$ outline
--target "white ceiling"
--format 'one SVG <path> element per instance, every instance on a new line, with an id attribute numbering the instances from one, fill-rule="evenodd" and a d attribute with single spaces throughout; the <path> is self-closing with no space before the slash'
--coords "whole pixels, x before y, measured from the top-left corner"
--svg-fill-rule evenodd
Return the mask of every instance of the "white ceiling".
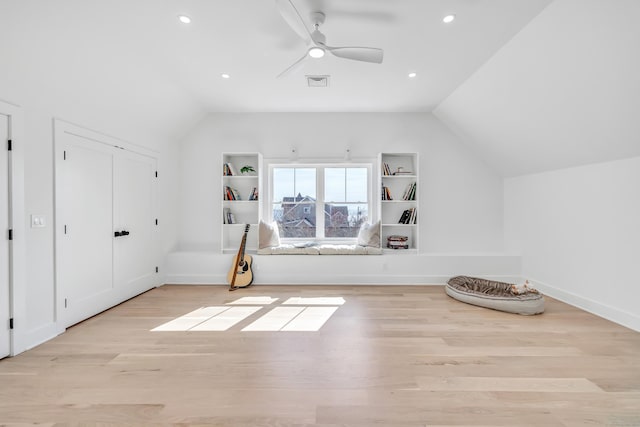
<path id="1" fill-rule="evenodd" d="M 141 76 L 184 93 L 205 111 L 349 111 L 368 112 L 431 111 L 549 4 L 548 0 L 292 0 L 304 17 L 316 10 L 326 13 L 326 22 L 321 29 L 327 37 L 327 44 L 378 47 L 385 50 L 384 64 L 372 64 L 329 57 L 310 61 L 296 74 L 278 80 L 274 77 L 306 52 L 305 45 L 280 16 L 273 0 L 105 0 L 0 0 L 0 23 L 13 29 L 10 36 L 19 41 L 26 69 L 53 65 L 37 61 L 38 55 L 54 61 L 56 53 L 67 59 L 65 67 L 55 63 L 54 70 L 62 77 L 73 73 L 72 83 L 85 87 L 116 76 L 121 90 L 134 92 L 142 98 L 147 90 L 154 104 L 164 101 L 159 98 L 165 89 L 154 89 L 149 83 L 120 76 L 125 69 L 130 75 Z M 326 74 L 331 75 L 330 88 L 307 88 L 305 74 Z M 178 14 L 187 14 L 194 20 L 189 26 L 177 21 Z M 443 24 L 442 17 L 452 12 L 458 17 L 452 24 Z M 411 70 L 419 74 L 414 80 L 406 76 Z M 219 77 L 224 71 L 232 76 L 227 81 Z"/>
<path id="2" fill-rule="evenodd" d="M 556 0 L 444 101 L 433 113 L 459 136 L 496 171 L 504 176 L 514 176 L 640 156 L 640 25 L 640 0 Z"/>

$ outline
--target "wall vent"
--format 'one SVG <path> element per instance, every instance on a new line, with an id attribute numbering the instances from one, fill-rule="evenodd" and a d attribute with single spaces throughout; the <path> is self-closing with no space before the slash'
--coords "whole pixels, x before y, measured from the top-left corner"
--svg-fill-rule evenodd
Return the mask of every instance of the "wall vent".
<path id="1" fill-rule="evenodd" d="M 329 75 L 307 75 L 306 78 L 307 78 L 307 82 L 309 87 L 328 87 L 329 85 Z"/>

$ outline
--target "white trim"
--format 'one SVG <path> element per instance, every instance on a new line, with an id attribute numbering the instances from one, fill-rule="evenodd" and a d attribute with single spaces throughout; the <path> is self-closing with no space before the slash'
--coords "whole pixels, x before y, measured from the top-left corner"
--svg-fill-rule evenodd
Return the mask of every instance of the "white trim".
<path id="1" fill-rule="evenodd" d="M 14 320 L 14 329 L 10 331 L 11 343 L 10 355 L 15 355 L 21 353 L 29 347 L 30 343 L 27 337 L 26 282 L 26 236 L 24 206 L 24 148 L 25 140 L 23 135 L 24 127 L 24 118 L 22 109 L 17 105 L 0 100 L 0 113 L 9 117 L 9 135 L 12 142 L 12 150 L 9 155 L 11 208 L 9 218 L 10 226 L 13 230 L 13 238 L 10 248 L 10 264 L 11 274 L 9 286 L 10 290 L 10 310 L 11 316 Z"/>
<path id="2" fill-rule="evenodd" d="M 84 127 L 58 118 L 54 118 L 54 132 L 59 131 L 91 140 L 100 143 L 127 150 L 156 159 L 159 157 L 159 151 L 154 150 L 125 140 L 96 131 Z"/>
<path id="3" fill-rule="evenodd" d="M 147 157 L 153 161 L 153 167 L 157 172 L 159 152 L 135 144 L 58 119 L 53 119 L 53 148 L 54 154 L 53 158 L 54 172 L 54 215 L 53 219 L 54 227 L 54 291 L 55 307 L 54 318 L 61 334 L 65 329 L 64 320 L 61 315 L 65 302 L 61 290 L 60 254 L 62 253 L 62 244 L 60 236 L 63 231 L 61 220 L 64 208 L 60 204 L 59 196 L 61 192 L 60 185 L 62 178 L 61 166 L 65 155 L 63 135 L 71 135 L 89 140 L 98 144 L 105 150 L 117 154 L 115 148 Z M 113 294 L 110 301 L 105 300 L 105 304 L 115 305 L 134 296 L 125 290 L 123 294 Z M 153 184 L 152 206 L 157 218 L 158 206 L 158 181 L 154 179 Z M 160 263 L 161 259 L 159 255 L 157 242 L 159 241 L 159 226 L 155 226 L 153 236 L 155 241 L 153 257 Z M 157 275 L 153 287 L 159 286 L 161 277 Z"/>
<path id="4" fill-rule="evenodd" d="M 533 286 L 544 294 L 561 301 L 618 324 L 640 332 L 640 316 L 584 297 L 565 291 L 554 286 L 529 277 L 526 277 Z"/>
<path id="5" fill-rule="evenodd" d="M 378 208 L 376 204 L 377 199 L 374 193 L 373 185 L 375 166 L 374 161 L 369 162 L 365 161 L 361 162 L 336 162 L 335 160 L 324 162 L 317 161 L 313 162 L 302 162 L 297 160 L 287 163 L 276 162 L 271 159 L 265 160 L 267 174 L 266 183 L 268 190 L 268 198 L 263 206 L 263 215 L 260 217 L 268 219 L 266 221 L 273 221 L 273 208 L 274 202 L 273 179 L 273 172 L 275 168 L 314 168 L 316 171 L 316 195 L 314 203 L 316 212 L 316 238 L 281 238 L 284 242 L 307 241 L 311 240 L 313 241 L 330 243 L 334 244 L 338 241 L 346 243 L 352 243 L 357 240 L 357 236 L 353 238 L 332 238 L 324 236 L 325 227 L 324 214 L 324 206 L 327 202 L 324 199 L 325 187 L 325 169 L 330 168 L 367 168 L 367 189 L 366 191 L 368 199 L 365 203 L 368 209 L 368 221 L 372 223 L 377 221 L 377 216 Z M 361 202 L 343 202 L 346 204 L 364 204 Z"/>

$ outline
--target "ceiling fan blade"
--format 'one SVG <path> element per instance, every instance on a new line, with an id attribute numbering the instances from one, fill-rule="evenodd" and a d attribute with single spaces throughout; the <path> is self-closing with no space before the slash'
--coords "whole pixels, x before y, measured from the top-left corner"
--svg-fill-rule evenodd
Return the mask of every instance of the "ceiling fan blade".
<path id="1" fill-rule="evenodd" d="M 301 15 L 293 4 L 291 0 L 276 0 L 276 4 L 283 18 L 294 31 L 308 44 L 311 42 L 311 34 Z"/>
<path id="2" fill-rule="evenodd" d="M 324 46 L 327 50 L 337 57 L 354 60 L 375 63 L 382 63 L 383 59 L 383 50 L 378 48 L 362 47 L 336 47 Z"/>
<path id="3" fill-rule="evenodd" d="M 303 56 L 286 69 L 276 76 L 277 80 L 287 75 L 300 68 L 303 62 L 308 56 L 305 52 L 305 55 Z"/>

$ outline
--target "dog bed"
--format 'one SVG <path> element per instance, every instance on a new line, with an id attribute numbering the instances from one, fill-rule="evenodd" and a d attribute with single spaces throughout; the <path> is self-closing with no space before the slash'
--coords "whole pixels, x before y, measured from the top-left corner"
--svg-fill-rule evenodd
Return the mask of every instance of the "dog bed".
<path id="1" fill-rule="evenodd" d="M 524 315 L 532 315 L 544 312 L 544 299 L 542 295 L 532 288 L 526 288 L 525 293 L 517 293 L 518 288 L 512 284 L 465 276 L 457 276 L 450 279 L 445 287 L 446 294 L 451 297 L 462 302 L 483 307 L 501 311 Z"/>

